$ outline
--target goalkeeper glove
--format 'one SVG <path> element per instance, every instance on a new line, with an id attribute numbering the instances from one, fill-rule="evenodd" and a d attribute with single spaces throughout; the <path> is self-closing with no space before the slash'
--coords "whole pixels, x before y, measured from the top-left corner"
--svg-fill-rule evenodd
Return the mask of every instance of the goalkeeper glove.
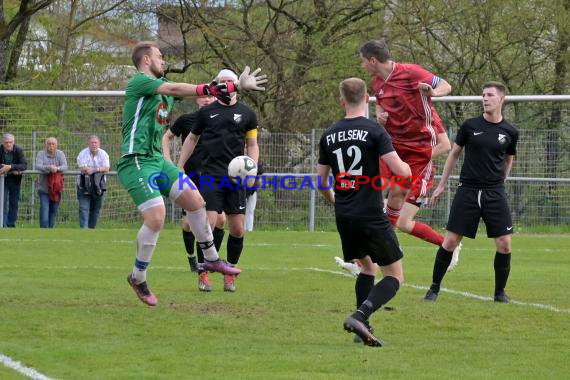
<path id="1" fill-rule="evenodd" d="M 198 96 L 206 96 L 210 95 L 215 97 L 223 103 L 228 105 L 231 101 L 231 92 L 235 92 L 235 86 L 233 82 L 230 82 L 219 84 L 214 80 L 209 84 L 201 84 L 197 85 L 196 92 Z"/>
<path id="2" fill-rule="evenodd" d="M 267 75 L 262 75 L 256 76 L 262 69 L 258 68 L 250 74 L 250 67 L 246 66 L 244 70 L 241 74 L 237 85 L 241 91 L 248 90 L 265 91 L 265 87 L 260 87 L 261 84 L 267 83 Z"/>

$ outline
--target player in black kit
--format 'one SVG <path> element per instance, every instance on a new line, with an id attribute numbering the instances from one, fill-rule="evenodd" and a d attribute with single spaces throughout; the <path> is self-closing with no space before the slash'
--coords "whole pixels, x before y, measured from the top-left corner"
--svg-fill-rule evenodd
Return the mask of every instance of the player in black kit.
<path id="1" fill-rule="evenodd" d="M 464 162 L 461 170 L 459 183 L 449 216 L 446 236 L 436 255 L 433 272 L 433 283 L 423 299 L 427 301 L 436 301 L 441 283 L 452 256 L 452 252 L 464 236 L 475 238 L 480 218 L 485 222 L 488 238 L 495 238 L 496 252 L 494 261 L 495 277 L 495 286 L 494 301 L 508 303 L 511 299 L 504 293 L 510 270 L 511 248 L 511 237 L 513 226 L 504 185 L 512 166 L 519 134 L 516 128 L 502 118 L 502 108 L 505 98 L 506 88 L 501 82 L 486 82 L 483 87 L 483 115 L 465 121 L 460 128 L 453 147 L 447 159 L 440 182 L 432 196 L 432 204 L 444 191 L 446 182 L 453 169 L 461 151 L 465 148 Z"/>
<path id="2" fill-rule="evenodd" d="M 200 191 L 206 203 L 206 208 L 212 229 L 215 224 L 218 213 L 224 210 L 229 228 L 229 236 L 227 242 L 227 260 L 232 266 L 237 264 L 243 249 L 244 226 L 246 203 L 245 186 L 238 188 L 230 182 L 227 172 L 230 161 L 237 156 L 244 154 L 244 147 L 247 147 L 248 154 L 257 164 L 259 156 L 259 148 L 257 142 L 257 118 L 255 112 L 249 107 L 237 101 L 237 94 L 233 92 L 231 102 L 227 105 L 219 101 L 202 108 L 198 112 L 196 123 L 188 137 L 184 142 L 178 164 L 180 168 L 191 155 L 199 138 L 204 155 L 200 184 Z M 216 79 L 219 84 L 234 80 L 238 77 L 233 71 L 225 69 L 220 71 Z M 224 276 L 224 291 L 235 292 L 235 276 Z"/>
<path id="3" fill-rule="evenodd" d="M 202 251 L 196 242 L 196 251 L 194 248 L 195 238 L 184 216 L 186 210 L 182 210 L 183 215 L 181 222 L 183 240 L 185 247 L 190 268 L 192 272 L 197 272 L 199 277 L 198 284 L 199 290 L 207 292 L 211 290 L 211 285 L 203 268 L 204 259 Z M 162 144 L 163 154 L 165 159 L 171 161 L 171 153 L 170 144 L 174 137 L 180 137 L 182 145 L 196 123 L 198 111 L 182 114 L 166 131 L 162 139 Z M 190 180 L 198 187 L 202 166 L 203 154 L 200 144 L 197 144 L 192 155 L 185 163 L 183 169 L 185 174 L 190 175 Z M 224 235 L 225 213 L 218 214 L 216 225 L 212 231 L 215 247 L 219 251 Z M 212 96 L 196 97 L 196 102 L 199 109 L 214 102 L 216 98 Z"/>
<path id="4" fill-rule="evenodd" d="M 335 205 L 336 224 L 340 237 L 345 262 L 358 258 L 363 266 L 357 278 L 355 287 L 357 310 L 344 321 L 344 329 L 358 335 L 367 346 L 383 346 L 382 341 L 373 335 L 369 323 L 369 316 L 395 296 L 403 280 L 402 259 L 403 255 L 396 236 L 383 209 L 382 181 L 380 177 L 380 157 L 396 175 L 412 179 L 409 166 L 401 160 L 394 150 L 389 136 L 386 131 L 375 122 L 367 119 L 365 115 L 368 99 L 365 82 L 357 78 L 350 78 L 340 82 L 340 99 L 346 112 L 346 117 L 334 124 L 325 131 L 320 140 L 317 173 L 319 177 L 319 190 L 326 199 Z M 374 286 L 377 263 L 384 277 Z M 329 174 L 332 168 L 335 184 L 329 185 Z"/>

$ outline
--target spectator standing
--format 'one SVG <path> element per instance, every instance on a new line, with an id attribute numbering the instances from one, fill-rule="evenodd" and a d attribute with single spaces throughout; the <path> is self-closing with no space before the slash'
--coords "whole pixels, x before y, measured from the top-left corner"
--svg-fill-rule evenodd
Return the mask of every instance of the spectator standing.
<path id="1" fill-rule="evenodd" d="M 52 228 L 54 227 L 63 191 L 63 174 L 68 168 L 67 160 L 64 152 L 58 149 L 58 140 L 54 137 L 49 137 L 45 143 L 45 149 L 37 152 L 35 168 L 41 172 L 39 177 L 38 190 L 40 201 L 40 228 Z"/>
<path id="2" fill-rule="evenodd" d="M 18 208 L 20 197 L 20 192 L 22 176 L 22 172 L 27 169 L 27 160 L 22 148 L 15 144 L 15 136 L 6 132 L 3 137 L 3 143 L 0 147 L 0 175 L 5 175 L 4 184 L 4 193 L 3 224 L 4 227 L 15 227 L 18 213 Z"/>
<path id="3" fill-rule="evenodd" d="M 94 229 L 98 221 L 100 210 L 103 204 L 104 196 L 106 189 L 106 178 L 105 174 L 110 170 L 109 154 L 100 148 L 100 139 L 95 135 L 91 135 L 87 141 L 88 147 L 82 150 L 77 157 L 77 164 L 82 173 L 77 178 L 77 194 L 79 205 L 79 217 L 80 227 Z"/>

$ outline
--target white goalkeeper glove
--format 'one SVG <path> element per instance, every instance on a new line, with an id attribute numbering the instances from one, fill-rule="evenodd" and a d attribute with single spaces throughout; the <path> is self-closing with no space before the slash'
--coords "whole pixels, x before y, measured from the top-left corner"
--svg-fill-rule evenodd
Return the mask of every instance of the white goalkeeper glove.
<path id="1" fill-rule="evenodd" d="M 267 83 L 267 76 L 263 75 L 255 76 L 262 70 L 258 68 L 250 74 L 250 67 L 246 66 L 244 70 L 239 77 L 238 83 L 237 84 L 240 91 L 249 90 L 261 91 L 265 91 L 265 87 L 260 87 L 261 84 Z"/>

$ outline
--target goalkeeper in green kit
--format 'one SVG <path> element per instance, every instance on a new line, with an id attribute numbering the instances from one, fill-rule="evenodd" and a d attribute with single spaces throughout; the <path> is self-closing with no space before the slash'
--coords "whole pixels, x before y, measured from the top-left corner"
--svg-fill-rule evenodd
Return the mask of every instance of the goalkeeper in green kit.
<path id="1" fill-rule="evenodd" d="M 146 273 L 165 219 L 166 211 L 162 195 L 168 197 L 185 210 L 187 220 L 204 254 L 206 270 L 225 274 L 238 275 L 242 270 L 232 267 L 220 259 L 214 246 L 212 232 L 208 221 L 203 199 L 195 186 L 190 186 L 182 171 L 171 162 L 164 159 L 161 147 L 161 141 L 164 129 L 168 124 L 175 97 L 204 96 L 212 95 L 224 102 L 230 102 L 232 92 L 238 90 L 265 90 L 258 85 L 268 82 L 265 75 L 256 76 L 260 69 L 251 72 L 247 66 L 237 82 L 201 84 L 197 85 L 171 82 L 164 78 L 164 60 L 157 44 L 153 42 L 138 42 L 131 57 L 138 72 L 128 81 L 123 111 L 121 156 L 117 168 L 119 180 L 134 201 L 144 221 L 137 235 L 136 256 L 134 267 L 127 280 L 139 299 L 147 305 L 154 306 L 159 302 L 147 285 Z"/>

